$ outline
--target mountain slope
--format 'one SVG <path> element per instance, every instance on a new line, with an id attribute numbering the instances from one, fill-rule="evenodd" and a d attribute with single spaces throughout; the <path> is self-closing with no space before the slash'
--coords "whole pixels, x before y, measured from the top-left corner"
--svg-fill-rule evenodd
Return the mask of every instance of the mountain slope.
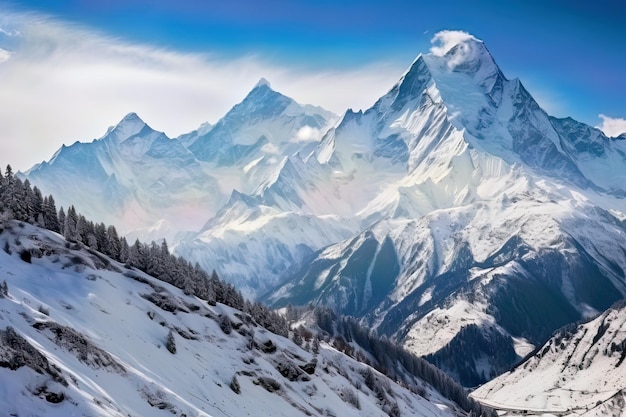
<path id="1" fill-rule="evenodd" d="M 423 383 L 423 396 L 417 395 L 323 343 L 316 355 L 260 327 L 242 312 L 218 303 L 213 306 L 136 270 L 130 269 L 98 253 L 67 242 L 57 235 L 22 223 L 6 221 L 1 226 L 0 279 L 7 283 L 0 294 L 0 408 L 10 415 L 61 416 L 78 414 L 100 416 L 157 415 L 224 415 L 232 417 L 251 414 L 280 416 L 311 415 L 419 415 L 454 416 L 464 415 L 451 403 Z M 387 389 L 382 397 L 371 390 L 364 378 L 369 374 Z"/>
<path id="2" fill-rule="evenodd" d="M 603 168 L 626 173 L 622 141 L 606 138 L 600 131 L 573 121 L 550 118 L 517 80 L 506 80 L 482 42 L 470 38 L 442 56 L 424 55 L 416 60 L 398 83 L 368 111 L 347 116 L 321 141 L 316 158 L 355 178 L 363 174 L 365 183 L 375 183 L 378 171 L 361 167 L 380 163 L 402 168 L 405 173 L 388 182 L 356 212 L 363 228 L 351 237 L 319 251 L 281 287 L 265 298 L 276 305 L 316 303 L 332 307 L 345 314 L 356 315 L 380 332 L 405 343 L 406 347 L 440 365 L 468 387 L 481 383 L 505 370 L 562 325 L 602 311 L 626 294 L 626 206 L 623 199 L 624 183 L 612 179 Z M 473 346 L 471 355 L 459 359 L 459 348 L 465 345 Z M 492 353 L 490 346 L 495 343 L 501 348 Z"/>
<path id="3" fill-rule="evenodd" d="M 626 375 L 624 371 L 626 352 L 626 308 L 622 302 L 587 323 L 568 327 L 560 330 L 521 364 L 511 371 L 489 382 L 472 393 L 473 397 L 487 404 L 493 404 L 497 409 L 526 410 L 528 414 L 556 413 L 560 415 L 576 415 L 585 412 L 595 415 L 620 415 L 623 411 L 626 383 Z"/>

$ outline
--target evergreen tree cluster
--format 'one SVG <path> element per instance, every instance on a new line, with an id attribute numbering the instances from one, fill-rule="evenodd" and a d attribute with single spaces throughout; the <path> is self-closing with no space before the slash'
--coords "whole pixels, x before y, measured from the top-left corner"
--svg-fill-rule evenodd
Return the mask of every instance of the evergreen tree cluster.
<path id="1" fill-rule="evenodd" d="M 11 165 L 7 165 L 4 176 L 0 171 L 0 214 L 4 217 L 30 223 L 57 232 L 61 231 L 55 202 L 52 196 L 42 196 L 41 192 L 36 186 L 32 188 L 28 178 L 24 181 L 14 175 Z"/>
<path id="2" fill-rule="evenodd" d="M 458 381 L 465 386 L 477 386 L 486 382 L 509 368 L 509 364 L 520 360 L 513 347 L 513 342 L 510 336 L 502 334 L 496 331 L 485 332 L 473 323 L 462 327 L 456 336 L 445 346 L 437 352 L 426 356 L 425 359 L 448 372 L 458 375 Z M 483 371 L 479 373 L 476 363 L 480 360 L 481 355 L 485 355 L 491 359 L 492 372 L 486 375 Z"/>
<path id="3" fill-rule="evenodd" d="M 67 241 L 82 245 L 104 254 L 128 267 L 136 268 L 158 279 L 182 289 L 185 294 L 197 296 L 214 306 L 218 302 L 247 313 L 259 325 L 276 334 L 287 337 L 289 330 L 286 320 L 279 314 L 259 303 L 247 301 L 234 286 L 221 280 L 214 270 L 210 276 L 198 263 L 192 264 L 184 258 L 170 254 L 167 242 L 145 244 L 137 240 L 130 246 L 125 237 L 120 237 L 114 226 L 90 221 L 77 211 L 73 205 L 65 211 L 62 206 L 57 213 L 55 202 L 52 196 L 43 197 L 39 189 L 31 186 L 28 180 L 23 181 L 14 175 L 9 164 L 3 176 L 0 172 L 0 213 L 4 218 L 21 221 L 54 231 L 63 235 Z"/>
<path id="4" fill-rule="evenodd" d="M 364 363 L 368 364 L 391 379 L 401 382 L 416 392 L 420 392 L 421 388 L 417 387 L 410 376 L 416 377 L 430 384 L 445 397 L 453 401 L 466 411 L 473 415 L 495 417 L 495 411 L 486 408 L 469 397 L 463 387 L 441 370 L 422 358 L 416 356 L 385 337 L 380 337 L 368 328 L 364 327 L 353 317 L 338 316 L 335 312 L 327 308 L 310 306 L 306 308 L 311 310 L 316 324 L 328 337 L 333 338 L 333 345 L 338 349 Z M 373 363 L 358 348 L 364 351 L 374 359 Z"/>

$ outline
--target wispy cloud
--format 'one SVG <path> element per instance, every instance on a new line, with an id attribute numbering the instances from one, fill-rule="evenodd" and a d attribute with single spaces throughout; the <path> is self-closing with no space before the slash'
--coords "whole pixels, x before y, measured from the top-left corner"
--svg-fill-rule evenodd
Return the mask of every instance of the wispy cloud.
<path id="1" fill-rule="evenodd" d="M 626 119 L 622 118 L 614 118 L 607 116 L 603 114 L 599 114 L 599 118 L 603 121 L 596 127 L 603 131 L 607 136 L 612 137 L 616 137 L 623 133 L 626 133 Z"/>
<path id="2" fill-rule="evenodd" d="M 455 46 L 459 44 L 466 44 L 470 40 L 479 40 L 467 32 L 454 30 L 443 30 L 435 34 L 431 40 L 432 45 L 430 52 L 434 55 L 439 56 L 443 56 Z"/>
<path id="3" fill-rule="evenodd" d="M 0 164 L 12 163 L 20 169 L 26 169 L 35 163 L 48 158 L 62 143 L 69 144 L 77 140 L 86 141 L 103 135 L 108 126 L 117 122 L 128 112 L 136 112 L 152 127 L 173 136 L 195 129 L 204 121 L 215 122 L 231 107 L 242 99 L 261 77 L 269 78 L 274 89 L 300 102 L 319 105 L 340 114 L 348 108 L 367 108 L 397 80 L 403 69 L 399 65 L 380 64 L 358 69 L 316 71 L 270 62 L 258 56 L 227 58 L 206 54 L 183 53 L 130 43 L 111 36 L 44 16 L 29 14 L 0 15 L 0 27 L 11 36 L 0 36 L 0 78 L 4 82 L 0 94 Z M 3 20 L 12 22 L 11 29 L 2 24 Z"/>
<path id="4" fill-rule="evenodd" d="M 456 47 L 454 55 L 446 61 L 448 68 L 453 69 L 460 65 L 468 62 L 472 60 L 477 56 L 478 50 L 476 42 L 470 42 L 479 40 L 465 31 L 456 31 L 444 30 L 435 34 L 431 41 L 433 45 L 430 50 L 433 55 L 438 56 L 444 56 L 451 50 Z"/>
<path id="5" fill-rule="evenodd" d="M 0 35 L 3 35 L 11 37 L 19 36 L 20 34 L 20 32 L 16 30 L 8 30 L 0 26 Z"/>

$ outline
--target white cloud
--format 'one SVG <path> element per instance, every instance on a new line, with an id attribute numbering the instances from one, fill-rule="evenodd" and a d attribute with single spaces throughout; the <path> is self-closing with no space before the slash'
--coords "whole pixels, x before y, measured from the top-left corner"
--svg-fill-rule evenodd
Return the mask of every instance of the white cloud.
<path id="1" fill-rule="evenodd" d="M 604 132 L 607 136 L 612 137 L 616 137 L 623 133 L 626 133 L 626 119 L 622 118 L 614 118 L 607 116 L 603 114 L 599 114 L 599 118 L 603 121 L 596 127 Z"/>
<path id="2" fill-rule="evenodd" d="M 444 30 L 435 34 L 431 41 L 433 45 L 430 50 L 431 53 L 436 56 L 443 56 L 458 44 L 465 44 L 469 40 L 479 40 L 469 33 L 462 31 Z"/>
<path id="3" fill-rule="evenodd" d="M 322 138 L 323 133 L 319 129 L 306 125 L 299 129 L 294 139 L 297 142 L 316 141 Z"/>
<path id="4" fill-rule="evenodd" d="M 0 48 L 0 63 L 2 63 L 6 61 L 10 58 L 11 54 L 10 52 L 4 49 Z"/>
<path id="5" fill-rule="evenodd" d="M 10 21 L 16 35 L 12 38 L 10 59 L 5 59 L 0 66 L 0 79 L 4 82 L 0 94 L 0 165 L 10 163 L 22 170 L 50 157 L 61 145 L 101 137 L 109 126 L 116 123 L 127 113 L 136 112 L 150 125 L 172 137 L 197 128 L 204 122 L 214 123 L 250 91 L 261 76 L 271 80 L 273 88 L 301 103 L 315 104 L 340 114 L 348 108 L 368 108 L 396 82 L 402 72 L 403 67 L 381 64 L 357 69 L 316 71 L 270 63 L 255 55 L 226 59 L 208 54 L 181 53 L 126 42 L 119 39 L 49 18 L 30 14 L 0 15 L 0 21 Z"/>

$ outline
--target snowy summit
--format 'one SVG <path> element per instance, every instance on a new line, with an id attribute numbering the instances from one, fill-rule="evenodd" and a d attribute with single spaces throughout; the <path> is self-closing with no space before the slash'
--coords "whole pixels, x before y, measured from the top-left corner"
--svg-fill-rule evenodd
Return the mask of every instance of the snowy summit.
<path id="1" fill-rule="evenodd" d="M 266 87 L 271 89 L 271 85 L 269 81 L 263 77 L 259 79 L 259 80 L 253 88 Z"/>

